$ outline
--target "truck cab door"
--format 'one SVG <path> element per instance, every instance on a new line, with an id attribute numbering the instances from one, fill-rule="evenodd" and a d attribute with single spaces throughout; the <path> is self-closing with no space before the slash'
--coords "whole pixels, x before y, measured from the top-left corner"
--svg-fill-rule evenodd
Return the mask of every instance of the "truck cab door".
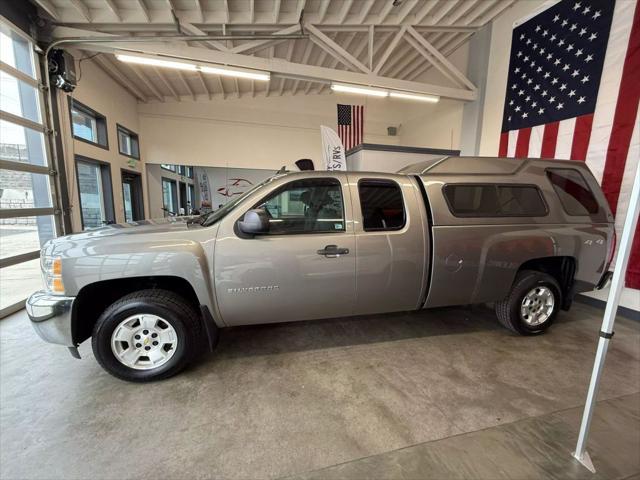
<path id="1" fill-rule="evenodd" d="M 355 249 L 350 194 L 344 174 L 328 175 L 324 177 L 315 176 L 284 178 L 249 206 L 243 206 L 241 211 L 224 219 L 217 236 L 214 255 L 214 271 L 218 309 L 226 325 L 254 324 L 338 317 L 353 314 L 355 298 Z M 243 234 L 237 225 L 247 211 L 252 209 L 262 209 L 268 217 L 268 231 L 252 236 Z"/>
<path id="2" fill-rule="evenodd" d="M 426 295 L 429 255 L 429 227 L 425 201 L 415 178 L 402 175 L 348 172 L 353 202 L 357 257 L 356 268 L 357 297 L 355 312 L 359 315 L 420 309 Z"/>

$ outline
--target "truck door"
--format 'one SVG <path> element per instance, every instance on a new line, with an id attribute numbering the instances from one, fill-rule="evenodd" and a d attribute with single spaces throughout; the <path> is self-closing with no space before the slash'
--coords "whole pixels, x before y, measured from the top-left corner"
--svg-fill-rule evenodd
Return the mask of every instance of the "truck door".
<path id="1" fill-rule="evenodd" d="M 234 218 L 225 219 L 217 236 L 214 258 L 214 270 L 218 308 L 225 324 L 233 325 L 291 321 L 352 315 L 355 301 L 355 243 L 353 231 L 350 195 L 345 176 L 295 178 L 276 187 Z M 242 239 L 234 225 L 250 208 L 262 208 L 268 213 L 270 229 L 268 233 Z"/>
<path id="2" fill-rule="evenodd" d="M 427 281 L 429 242 L 427 213 L 423 198 L 415 179 L 411 177 L 353 173 L 349 174 L 354 211 L 357 259 L 356 264 L 356 314 L 380 313 L 411 310 L 420 308 L 424 299 Z"/>

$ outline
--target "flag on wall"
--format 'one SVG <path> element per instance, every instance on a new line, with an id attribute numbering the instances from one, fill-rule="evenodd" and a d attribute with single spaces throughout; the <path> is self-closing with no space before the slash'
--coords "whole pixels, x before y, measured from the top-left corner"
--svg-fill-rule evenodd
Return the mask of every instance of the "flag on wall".
<path id="1" fill-rule="evenodd" d="M 346 150 L 347 151 L 363 142 L 363 132 L 364 110 L 364 106 L 360 105 L 349 105 L 337 104 L 338 134 Z"/>
<path id="2" fill-rule="evenodd" d="M 638 115 L 640 95 L 640 12 L 637 0 L 562 0 L 514 27 L 499 152 L 500 156 L 522 158 L 556 158 L 586 162 L 601 185 L 616 220 L 616 228 L 619 239 L 637 164 L 640 156 L 640 129 Z M 640 235 L 636 235 L 626 277 L 627 287 L 640 289 Z"/>

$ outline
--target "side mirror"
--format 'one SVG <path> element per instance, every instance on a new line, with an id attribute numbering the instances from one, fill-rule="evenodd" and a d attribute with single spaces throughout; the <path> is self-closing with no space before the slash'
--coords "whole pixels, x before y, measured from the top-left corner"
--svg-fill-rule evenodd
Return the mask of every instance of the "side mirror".
<path id="1" fill-rule="evenodd" d="M 244 234 L 249 235 L 265 234 L 269 232 L 270 226 L 268 216 L 264 209 L 253 209 L 246 212 L 242 220 L 238 221 L 238 230 Z"/>

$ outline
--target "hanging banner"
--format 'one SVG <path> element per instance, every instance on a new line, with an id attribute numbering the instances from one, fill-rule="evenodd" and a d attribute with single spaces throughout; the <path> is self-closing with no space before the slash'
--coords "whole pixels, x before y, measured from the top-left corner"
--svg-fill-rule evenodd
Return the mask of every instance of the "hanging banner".
<path id="1" fill-rule="evenodd" d="M 325 126 L 321 126 L 321 134 L 322 142 L 323 158 L 325 169 L 330 171 L 335 170 L 342 170 L 346 171 L 346 166 L 345 149 L 340 139 L 334 130 Z"/>

